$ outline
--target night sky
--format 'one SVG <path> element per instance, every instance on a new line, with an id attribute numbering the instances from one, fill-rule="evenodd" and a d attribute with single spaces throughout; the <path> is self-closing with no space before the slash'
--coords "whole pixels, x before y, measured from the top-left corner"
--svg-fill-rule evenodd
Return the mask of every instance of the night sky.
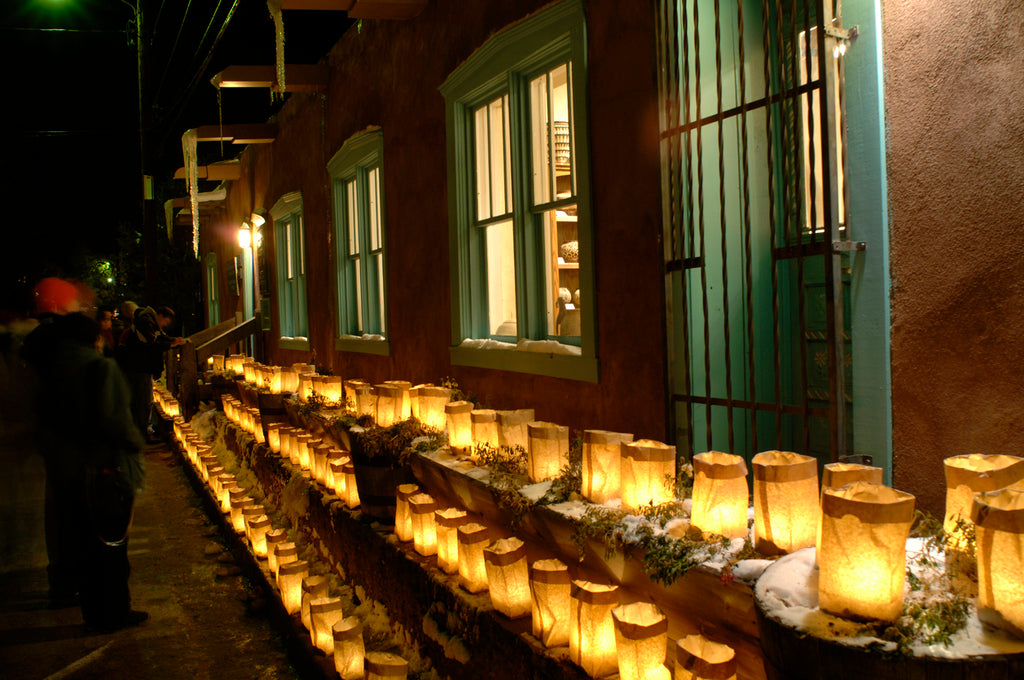
<path id="1" fill-rule="evenodd" d="M 119 223 L 134 228 L 141 220 L 139 106 L 132 6 L 125 0 L 4 0 L 0 5 L 0 55 L 3 65 L 5 135 L 2 190 L 5 205 L 3 259 L 0 269 L 0 308 L 15 306 L 27 287 L 46 274 L 73 276 L 85 253 L 105 258 L 116 252 Z M 180 138 L 185 129 L 218 122 L 217 90 L 208 82 L 213 75 L 230 64 L 272 64 L 274 60 L 274 26 L 264 0 L 142 0 L 144 41 L 143 103 L 147 174 L 154 175 L 159 200 L 186 194 L 184 180 L 171 181 L 174 171 L 183 165 Z M 286 11 L 285 15 L 286 55 L 288 63 L 316 63 L 350 25 L 344 12 Z M 266 90 L 223 90 L 222 107 L 224 124 L 265 122 L 280 106 Z M 220 160 L 220 144 L 200 144 L 200 163 Z M 242 149 L 225 144 L 223 158 L 236 157 Z"/>

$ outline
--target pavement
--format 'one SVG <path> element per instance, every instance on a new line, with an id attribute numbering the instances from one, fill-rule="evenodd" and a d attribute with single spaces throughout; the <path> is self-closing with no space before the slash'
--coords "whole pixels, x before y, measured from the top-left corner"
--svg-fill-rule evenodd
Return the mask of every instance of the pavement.
<path id="1" fill-rule="evenodd" d="M 84 627 L 78 607 L 49 609 L 45 566 L 47 562 L 43 532 L 43 493 L 45 474 L 28 426 L 27 399 L 19 398 L 11 373 L 3 376 L 0 393 L 0 676 L 6 680 L 110 679 L 211 680 L 298 678 L 307 673 L 301 653 L 293 651 L 288 625 L 281 625 L 262 593 L 266 585 L 247 575 L 244 561 L 232 555 L 232 538 L 220 530 L 217 517 L 207 514 L 176 454 L 164 443 L 148 445 L 144 455 L 147 471 L 147 488 L 137 499 L 134 522 L 129 535 L 130 583 L 133 609 L 147 611 L 150 618 L 139 626 L 107 634 L 92 633 Z"/>

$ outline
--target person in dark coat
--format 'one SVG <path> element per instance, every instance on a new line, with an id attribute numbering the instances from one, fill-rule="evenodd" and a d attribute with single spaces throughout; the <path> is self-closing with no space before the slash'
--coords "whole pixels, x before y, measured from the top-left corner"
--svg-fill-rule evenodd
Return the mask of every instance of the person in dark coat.
<path id="1" fill-rule="evenodd" d="M 167 307 L 161 307 L 155 310 L 151 307 L 143 307 L 135 310 L 132 327 L 126 330 L 116 355 L 118 363 L 130 387 L 132 404 L 131 409 L 136 426 L 146 437 L 150 438 L 150 424 L 153 396 L 153 380 L 160 377 L 164 369 L 164 353 L 172 347 L 177 347 L 185 342 L 182 338 L 169 336 L 163 331 L 174 321 L 174 311 Z"/>
<path id="2" fill-rule="evenodd" d="M 21 355 L 33 369 L 37 380 L 37 433 L 47 475 L 46 515 L 51 601 L 58 605 L 77 591 L 84 623 L 94 630 L 106 632 L 143 622 L 148 615 L 131 610 L 128 577 L 127 536 L 135 492 L 142 487 L 143 476 L 140 453 L 145 443 L 130 417 L 128 388 L 115 362 L 102 356 L 96 348 L 100 329 L 93 319 L 75 312 L 53 315 L 26 337 Z"/>

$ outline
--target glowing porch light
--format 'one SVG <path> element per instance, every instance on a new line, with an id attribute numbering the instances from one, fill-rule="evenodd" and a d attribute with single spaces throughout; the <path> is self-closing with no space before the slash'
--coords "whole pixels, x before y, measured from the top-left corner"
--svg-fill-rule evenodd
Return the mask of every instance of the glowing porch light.
<path id="1" fill-rule="evenodd" d="M 301 587 L 302 581 L 309 573 L 309 563 L 304 560 L 296 560 L 279 565 L 277 583 L 286 612 L 290 615 L 300 613 L 302 594 Z"/>
<path id="2" fill-rule="evenodd" d="M 676 641 L 675 680 L 736 680 L 737 661 L 734 650 L 727 645 L 709 640 L 700 634 L 686 636 Z"/>
<path id="3" fill-rule="evenodd" d="M 626 442 L 621 445 L 620 472 L 621 495 L 623 507 L 634 511 L 650 504 L 658 505 L 672 500 L 674 491 L 676 447 L 653 440 L 643 439 L 638 441 Z"/>
<path id="4" fill-rule="evenodd" d="M 458 574 L 458 559 L 459 553 L 458 528 L 468 522 L 468 517 L 465 511 L 455 508 L 446 508 L 435 511 L 434 517 L 437 537 L 437 549 L 438 567 L 447 574 Z"/>
<path id="5" fill-rule="evenodd" d="M 702 532 L 704 536 L 715 535 L 731 538 L 745 538 L 748 533 L 748 490 L 746 478 L 747 470 L 743 457 L 726 453 L 711 451 L 693 456 L 694 480 L 692 496 L 691 525 Z"/>
<path id="6" fill-rule="evenodd" d="M 532 482 L 538 482 L 558 476 L 561 469 L 568 461 L 569 439 L 568 427 L 542 421 L 534 421 L 527 424 L 528 438 L 528 476 Z"/>
<path id="7" fill-rule="evenodd" d="M 239 247 L 245 250 L 251 247 L 252 236 L 249 223 L 243 223 L 241 227 L 238 229 L 237 236 Z"/>
<path id="8" fill-rule="evenodd" d="M 409 511 L 412 519 L 414 550 L 422 556 L 428 556 L 436 554 L 437 546 L 436 527 L 434 521 L 434 513 L 437 505 L 435 499 L 427 494 L 419 493 L 408 498 Z"/>
<path id="9" fill-rule="evenodd" d="M 844 617 L 863 619 L 895 620 L 901 614 L 904 596 L 906 541 L 914 516 L 915 499 L 913 495 L 868 482 L 855 482 L 839 489 L 827 489 L 822 496 L 822 525 L 821 552 L 818 556 L 819 572 L 819 605 L 822 610 Z"/>
<path id="10" fill-rule="evenodd" d="M 445 404 L 446 426 L 450 447 L 453 453 L 461 455 L 471 449 L 472 443 L 471 413 L 474 405 L 468 401 L 455 401 Z"/>
<path id="11" fill-rule="evenodd" d="M 815 458 L 791 452 L 779 451 L 766 451 L 756 454 L 752 459 L 754 475 L 755 541 L 757 551 L 767 555 L 785 554 L 815 544 L 819 519 L 819 492 L 817 472 L 817 462 Z"/>
<path id="12" fill-rule="evenodd" d="M 530 586 L 532 598 L 532 634 L 547 648 L 569 645 L 570 602 L 571 579 L 566 565 L 557 559 L 536 560 L 530 567 Z"/>
<path id="13" fill-rule="evenodd" d="M 335 669 L 342 680 L 362 680 L 364 672 L 365 645 L 363 639 L 363 625 L 358 617 L 353 616 L 339 620 L 332 628 L 334 643 L 334 652 L 333 656 Z"/>
<path id="14" fill-rule="evenodd" d="M 333 659 L 334 649 L 333 625 L 344 618 L 342 599 L 338 597 L 322 597 L 311 601 L 310 606 L 312 625 L 310 629 L 311 640 L 314 646 Z"/>
<path id="15" fill-rule="evenodd" d="M 499 444 L 498 427 L 498 412 L 492 409 L 475 409 L 470 412 L 471 428 L 471 436 L 474 447 L 483 445 L 498 449 Z"/>
<path id="16" fill-rule="evenodd" d="M 487 576 L 484 557 L 484 550 L 489 543 L 490 533 L 487 527 L 476 523 L 469 523 L 458 527 L 459 555 L 459 585 L 470 593 L 480 593 L 488 588 Z"/>
<path id="17" fill-rule="evenodd" d="M 315 600 L 329 596 L 329 581 L 326 576 L 318 575 L 309 575 L 302 579 L 301 588 L 300 619 L 302 624 L 308 631 L 312 631 L 311 603 Z"/>
<path id="18" fill-rule="evenodd" d="M 407 677 L 408 667 L 408 662 L 401 657 L 394 654 L 383 652 L 370 652 L 365 655 L 366 680 L 401 680 Z"/>
<path id="19" fill-rule="evenodd" d="M 420 385 L 415 388 L 415 397 L 412 401 L 412 406 L 418 411 L 414 414 L 425 427 L 438 431 L 444 431 L 446 427 L 445 405 L 450 401 L 451 389 L 430 385 Z"/>
<path id="20" fill-rule="evenodd" d="M 570 629 L 569 641 L 570 659 L 591 677 L 598 678 L 616 673 L 618 669 L 614 625 L 611 611 L 619 604 L 618 587 L 581 580 L 574 580 L 571 585 L 570 602 Z"/>
<path id="21" fill-rule="evenodd" d="M 410 507 L 408 502 L 411 497 L 419 494 L 421 490 L 418 484 L 401 484 L 396 487 L 396 502 L 395 525 L 394 532 L 399 541 L 408 542 L 413 540 L 413 522 Z"/>
<path id="22" fill-rule="evenodd" d="M 483 550 L 489 590 L 492 605 L 496 610 L 511 619 L 521 618 L 530 615 L 532 606 L 529 584 L 529 573 L 527 563 L 527 551 L 525 543 L 517 538 L 513 537 L 496 541 Z"/>
<path id="23" fill-rule="evenodd" d="M 611 612 L 614 623 L 619 676 L 620 680 L 669 680 L 671 674 L 665 664 L 667 643 L 668 620 L 655 604 L 647 602 L 636 602 L 618 606 Z"/>
<path id="24" fill-rule="evenodd" d="M 528 424 L 535 421 L 535 409 L 526 409 L 504 410 L 498 412 L 499 445 L 513 449 L 518 446 L 527 451 L 529 447 L 529 441 Z"/>
<path id="25" fill-rule="evenodd" d="M 1021 578 L 1024 568 L 1024 491 L 1019 488 L 1006 488 L 998 491 L 984 492 L 975 495 L 971 516 L 976 528 L 976 550 L 978 569 L 978 617 L 983 621 L 1009 631 L 1016 636 L 1024 638 L 1024 583 Z"/>
<path id="26" fill-rule="evenodd" d="M 581 494 L 593 503 L 601 504 L 620 496 L 621 444 L 633 441 L 633 434 L 620 433 L 601 430 L 584 430 L 582 440 L 582 468 L 581 477 L 582 485 Z"/>
<path id="27" fill-rule="evenodd" d="M 1001 454 L 965 454 L 946 458 L 943 462 L 946 482 L 946 498 L 943 528 L 946 534 L 948 547 L 958 551 L 964 551 L 966 539 L 958 534 L 958 519 L 969 524 L 975 494 L 994 491 L 1011 486 L 1024 478 L 1024 458 Z"/>

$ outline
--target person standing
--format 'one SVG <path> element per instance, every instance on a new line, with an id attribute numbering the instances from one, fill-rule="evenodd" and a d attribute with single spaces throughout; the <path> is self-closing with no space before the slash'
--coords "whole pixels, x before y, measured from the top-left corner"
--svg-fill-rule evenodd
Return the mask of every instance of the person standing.
<path id="1" fill-rule="evenodd" d="M 126 330 L 116 356 L 131 391 L 131 409 L 136 427 L 149 439 L 151 435 L 150 424 L 153 396 L 153 379 L 159 379 L 164 369 L 164 353 L 169 349 L 184 344 L 183 338 L 169 336 L 163 331 L 173 323 L 175 314 L 169 307 L 163 306 L 155 310 L 151 307 L 137 308 L 134 314 L 132 327 Z"/>
<path id="2" fill-rule="evenodd" d="M 143 475 L 140 453 L 145 443 L 130 417 L 128 388 L 116 364 L 95 349 L 100 329 L 93 319 L 74 311 L 56 315 L 26 337 L 21 355 L 34 371 L 37 379 L 37 432 L 47 474 L 47 545 L 50 558 L 51 600 L 58 604 L 68 604 L 56 598 L 77 594 L 85 625 L 104 633 L 143 622 L 149 615 L 131 609 L 128 576 L 127 536 L 135 493 L 142 487 Z"/>

